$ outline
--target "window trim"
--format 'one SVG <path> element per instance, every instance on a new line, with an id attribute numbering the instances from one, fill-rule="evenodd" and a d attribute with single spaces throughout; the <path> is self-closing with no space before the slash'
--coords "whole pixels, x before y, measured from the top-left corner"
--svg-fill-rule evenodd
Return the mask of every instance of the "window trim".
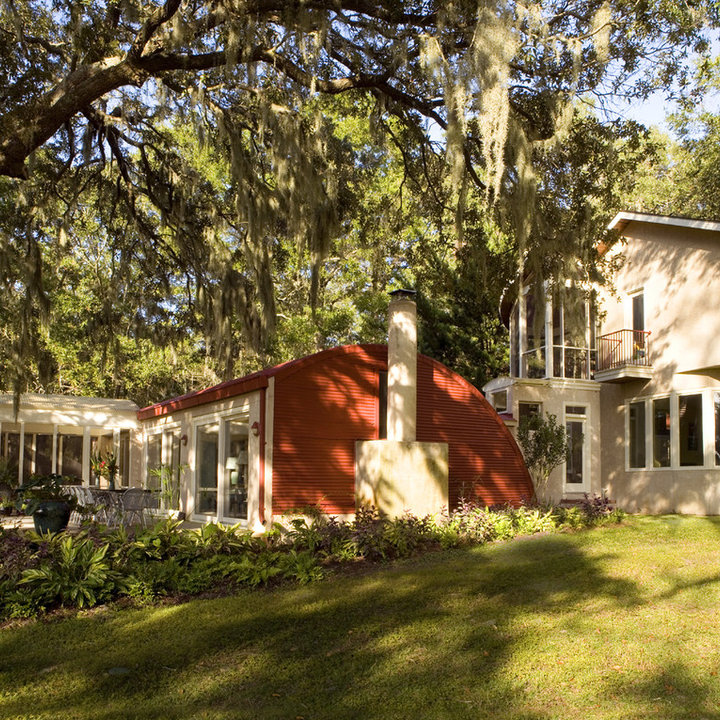
<path id="1" fill-rule="evenodd" d="M 705 471 L 713 469 L 720 469 L 720 463 L 715 465 L 715 432 L 714 393 L 720 392 L 718 388 L 705 388 L 674 390 L 668 393 L 627 398 L 624 402 L 624 472 L 650 472 Z M 703 450 L 703 463 L 699 465 L 680 465 L 680 419 L 679 415 L 680 397 L 701 395 L 702 434 L 700 440 Z M 661 467 L 654 467 L 654 401 L 669 398 L 670 418 L 670 465 Z M 645 410 L 645 467 L 630 467 L 630 404 L 643 403 Z"/>
<path id="2" fill-rule="evenodd" d="M 566 428 L 568 421 L 581 421 L 583 425 L 583 480 L 582 484 L 567 483 L 567 462 L 562 462 L 563 494 L 573 493 L 590 492 L 592 476 L 592 427 L 591 406 L 590 402 L 566 401 L 563 404 L 563 423 Z M 581 406 L 585 407 L 583 413 L 569 412 L 569 408 L 576 408 Z"/>
<path id="3" fill-rule="evenodd" d="M 254 459 L 248 463 L 248 519 L 229 518 L 223 515 L 224 509 L 222 496 L 225 468 L 219 469 L 225 454 L 225 423 L 235 417 L 244 415 L 249 425 L 252 414 L 252 403 L 248 397 L 242 403 L 237 406 L 193 417 L 190 422 L 191 430 L 192 445 L 188 450 L 187 458 L 190 487 L 188 494 L 188 516 L 193 522 L 206 523 L 217 522 L 239 524 L 243 526 L 250 527 L 255 508 L 259 506 L 257 499 L 258 491 L 258 483 L 251 468 Z M 216 483 L 218 502 L 215 515 L 203 513 L 196 513 L 197 471 L 197 433 L 198 427 L 219 422 L 218 453 L 218 468 L 216 476 Z M 248 446 L 249 459 L 253 457 L 249 441 Z"/>

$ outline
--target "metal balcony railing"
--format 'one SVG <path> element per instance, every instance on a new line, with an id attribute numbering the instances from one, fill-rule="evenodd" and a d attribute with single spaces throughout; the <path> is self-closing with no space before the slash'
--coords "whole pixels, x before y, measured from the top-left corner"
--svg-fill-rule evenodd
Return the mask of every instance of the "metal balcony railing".
<path id="1" fill-rule="evenodd" d="M 649 341 L 650 331 L 642 331 L 627 329 L 622 329 L 599 337 L 598 353 L 599 353 L 597 371 L 611 370 L 630 365 L 634 366 L 651 367 L 649 356 Z"/>

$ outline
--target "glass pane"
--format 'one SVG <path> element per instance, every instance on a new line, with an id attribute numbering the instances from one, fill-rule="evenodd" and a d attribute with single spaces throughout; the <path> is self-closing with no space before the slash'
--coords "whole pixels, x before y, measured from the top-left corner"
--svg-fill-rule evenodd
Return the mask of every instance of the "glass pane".
<path id="1" fill-rule="evenodd" d="M 580 420 L 571 420 L 566 423 L 566 430 L 568 438 L 568 456 L 566 464 L 566 483 L 571 484 L 582 484 L 583 480 L 583 439 L 584 435 L 583 430 L 584 422 Z"/>
<path id="2" fill-rule="evenodd" d="M 518 410 L 519 420 L 521 421 L 525 418 L 540 414 L 541 410 L 541 403 L 523 402 L 519 402 L 518 406 Z"/>
<path id="3" fill-rule="evenodd" d="M 198 427 L 196 439 L 196 489 L 195 512 L 199 514 L 217 514 L 217 474 L 219 426 L 215 424 Z"/>
<path id="4" fill-rule="evenodd" d="M 669 398 L 664 398 L 653 401 L 653 467 L 670 467 L 670 462 L 671 445 L 670 440 L 670 402 Z"/>
<path id="5" fill-rule="evenodd" d="M 720 467 L 720 392 L 714 392 L 714 405 L 715 427 L 715 465 Z"/>
<path id="6" fill-rule="evenodd" d="M 82 482 L 82 463 L 83 437 L 80 435 L 67 435 L 59 434 L 57 445 L 58 457 L 57 464 L 58 472 L 62 475 L 72 477 L 78 484 Z"/>
<path id="7" fill-rule="evenodd" d="M 36 434 L 35 461 L 35 473 L 39 475 L 46 475 L 52 473 L 52 459 L 53 435 L 46 435 Z"/>
<path id="8" fill-rule="evenodd" d="M 525 321 L 526 327 L 526 341 L 525 348 L 528 350 L 545 345 L 545 329 L 544 312 L 536 313 L 536 302 L 532 290 L 525 295 L 526 309 Z"/>
<path id="9" fill-rule="evenodd" d="M 107 487 L 108 479 L 108 468 L 107 463 L 110 455 L 115 453 L 114 440 L 114 435 L 112 431 L 108 431 L 96 436 L 91 437 L 91 464 L 94 458 L 103 463 L 103 468 L 98 474 L 91 468 L 91 484 L 99 484 L 104 487 Z"/>
<path id="10" fill-rule="evenodd" d="M 119 465 L 119 471 L 117 481 L 122 487 L 128 487 L 130 483 L 129 473 L 130 467 L 130 434 L 129 430 L 121 430 L 119 441 L 119 455 L 118 459 Z"/>
<path id="11" fill-rule="evenodd" d="M 26 433 L 25 432 L 23 446 L 23 470 L 22 474 L 24 482 L 27 481 L 34 472 L 34 454 L 33 450 L 34 442 L 34 435 Z"/>
<path id="12" fill-rule="evenodd" d="M 704 462 L 704 453 L 702 419 L 702 395 L 680 396 L 679 401 L 680 464 L 680 466 L 702 466 Z"/>
<path id="13" fill-rule="evenodd" d="M 587 344 L 586 337 L 587 322 L 585 300 L 584 296 L 580 292 L 576 291 L 569 291 L 565 301 L 564 322 L 564 342 L 565 346 L 581 348 L 585 348 Z"/>
<path id="14" fill-rule="evenodd" d="M 180 510 L 182 470 L 181 465 L 181 429 L 174 429 L 164 433 L 164 456 L 166 460 L 163 469 L 161 494 L 162 508 L 169 510 Z"/>
<path id="15" fill-rule="evenodd" d="M 644 307 L 644 295 L 641 293 L 632 298 L 633 329 L 636 332 L 645 330 Z"/>
<path id="16" fill-rule="evenodd" d="M 565 353 L 565 377 L 568 378 L 582 379 L 587 378 L 587 351 L 584 349 L 566 348 Z"/>
<path id="17" fill-rule="evenodd" d="M 499 413 L 507 411 L 507 390 L 501 390 L 503 391 L 498 391 L 492 394 L 492 399 L 495 410 Z"/>
<path id="18" fill-rule="evenodd" d="M 629 410 L 629 466 L 632 468 L 644 468 L 646 463 L 645 442 L 645 406 L 644 402 L 630 403 Z"/>
<path id="19" fill-rule="evenodd" d="M 162 462 L 162 436 L 159 432 L 148 436 L 146 450 L 146 480 L 145 487 L 150 490 L 159 491 L 160 487 L 160 473 Z"/>
<path id="20" fill-rule="evenodd" d="M 248 427 L 246 421 L 228 421 L 226 425 L 226 437 L 225 480 L 224 515 L 231 518 L 247 519 L 248 483 Z"/>
<path id="21" fill-rule="evenodd" d="M 15 482 L 17 482 L 17 477 L 19 462 L 19 442 L 20 438 L 19 433 L 7 432 L 2 434 L 2 456 L 7 461 L 7 465 L 10 470 L 14 472 Z"/>
<path id="22" fill-rule="evenodd" d="M 545 360 L 545 347 L 540 347 L 523 354 L 523 376 L 529 378 L 544 378 L 546 373 Z"/>

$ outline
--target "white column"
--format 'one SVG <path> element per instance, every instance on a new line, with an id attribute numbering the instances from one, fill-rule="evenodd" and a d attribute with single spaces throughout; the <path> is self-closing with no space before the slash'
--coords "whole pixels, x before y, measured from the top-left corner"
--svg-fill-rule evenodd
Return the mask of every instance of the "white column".
<path id="1" fill-rule="evenodd" d="M 702 392 L 702 418 L 703 432 L 704 466 L 707 468 L 715 468 L 715 427 L 714 404 L 714 391 L 711 389 Z"/>
<path id="2" fill-rule="evenodd" d="M 551 294 L 549 294 L 549 288 L 546 282 L 545 293 L 546 291 L 545 314 L 545 373 L 547 378 L 552 378 L 554 375 L 554 360 L 552 316 L 553 312 Z"/>
<path id="3" fill-rule="evenodd" d="M 57 463 L 58 437 L 58 425 L 54 423 L 53 428 L 52 455 L 51 466 L 51 472 L 55 475 L 58 471 Z"/>
<path id="4" fill-rule="evenodd" d="M 19 443 L 18 454 L 18 476 L 19 482 L 21 485 L 23 480 L 24 462 L 25 431 L 25 424 L 23 420 L 20 423 Z"/>

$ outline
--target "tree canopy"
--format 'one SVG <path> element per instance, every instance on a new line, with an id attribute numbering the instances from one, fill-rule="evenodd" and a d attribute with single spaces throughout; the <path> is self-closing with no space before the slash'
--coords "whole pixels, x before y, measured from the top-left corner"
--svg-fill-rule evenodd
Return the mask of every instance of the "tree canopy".
<path id="1" fill-rule="evenodd" d="M 717 22 L 711 2 L 592 0 L 520 3 L 504 1 L 281 0 L 108 0 L 90 3 L 17 0 L 0 5 L 0 66 L 6 81 L 0 89 L 0 288 L 6 341 L 0 353 L 6 384 L 149 398 L 140 367 L 155 366 L 155 393 L 174 392 L 192 376 L 217 379 L 332 342 L 379 339 L 381 294 L 391 282 L 411 281 L 427 291 L 428 345 L 469 369 L 479 359 L 466 348 L 482 346 L 491 359 L 492 310 L 520 261 L 552 274 L 576 258 L 591 267 L 601 217 L 618 191 L 617 177 L 633 158 L 638 127 L 600 122 L 580 104 L 599 106 L 612 94 L 641 95 L 673 78 L 682 88 L 685 54 L 707 48 L 701 28 Z M 442 331 L 442 317 L 467 318 L 459 332 Z M 135 389 L 127 387 L 127 368 L 135 363 Z M 168 365 L 176 374 L 157 380 Z"/>

